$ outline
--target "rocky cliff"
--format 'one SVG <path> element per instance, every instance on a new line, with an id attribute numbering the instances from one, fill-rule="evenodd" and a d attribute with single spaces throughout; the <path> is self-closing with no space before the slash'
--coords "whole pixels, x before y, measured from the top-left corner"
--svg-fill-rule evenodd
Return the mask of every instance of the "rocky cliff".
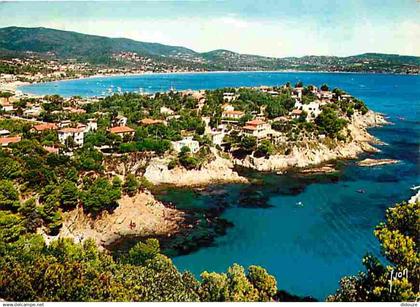
<path id="1" fill-rule="evenodd" d="M 132 197 L 124 196 L 118 201 L 119 205 L 112 213 L 105 211 L 98 217 L 93 219 L 90 215 L 85 214 L 80 207 L 63 214 L 63 225 L 58 236 L 61 237 L 73 238 L 77 243 L 89 238 L 94 239 L 99 246 L 106 246 L 125 236 L 169 236 L 175 233 L 180 229 L 184 219 L 184 213 L 178 210 L 165 207 L 162 203 L 156 200 L 150 192 L 142 192 Z M 46 236 L 47 241 L 58 237 L 51 237 Z"/>
<path id="2" fill-rule="evenodd" d="M 238 175 L 238 173 L 233 170 L 234 165 L 230 160 L 223 158 L 213 149 L 213 153 L 215 157 L 214 161 L 209 162 L 200 169 L 196 170 L 187 170 L 181 167 L 176 167 L 170 170 L 168 167 L 169 160 L 164 158 L 158 158 L 152 159 L 146 169 L 144 175 L 148 180 L 154 184 L 169 184 L 179 186 L 198 186 L 218 182 L 248 182 L 245 178 Z"/>

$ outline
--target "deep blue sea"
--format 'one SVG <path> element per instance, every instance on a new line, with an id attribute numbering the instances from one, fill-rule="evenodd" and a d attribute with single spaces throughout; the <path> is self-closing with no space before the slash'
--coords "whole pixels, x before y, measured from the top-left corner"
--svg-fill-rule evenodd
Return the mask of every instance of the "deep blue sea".
<path id="1" fill-rule="evenodd" d="M 364 100 L 371 109 L 386 114 L 393 125 L 371 129 L 372 133 L 388 145 L 378 147 L 383 151 L 372 157 L 398 159 L 402 163 L 369 168 L 356 167 L 353 162 L 346 162 L 338 177 L 331 178 L 327 176 L 311 179 L 287 175 L 259 174 L 264 184 L 252 185 L 224 185 L 212 186 L 207 190 L 199 192 L 187 189 L 171 189 L 161 198 L 173 202 L 181 208 L 215 206 L 222 201 L 229 206 L 221 216 L 235 225 L 227 230 L 227 234 L 217 238 L 212 246 L 202 248 L 191 254 L 174 258 L 175 264 L 182 270 L 189 270 L 198 275 L 203 271 L 225 271 L 229 265 L 235 262 L 245 266 L 256 264 L 263 266 L 276 276 L 279 288 L 298 295 L 309 295 L 322 300 L 337 289 L 339 280 L 344 275 L 355 274 L 362 269 L 361 259 L 368 251 L 380 256 L 379 245 L 373 234 L 374 227 L 383 219 L 386 208 L 397 202 L 408 199 L 412 195 L 411 186 L 419 185 L 420 105 L 420 77 L 400 75 L 324 73 L 245 73 L 167 74 L 86 79 L 33 85 L 20 88 L 25 92 L 36 94 L 49 94 L 56 93 L 66 96 L 78 95 L 87 96 L 100 95 L 112 85 L 114 89 L 120 87 L 122 91 L 165 91 L 172 87 L 179 90 L 188 89 L 208 89 L 229 86 L 279 85 L 289 81 L 293 84 L 298 81 L 318 85 L 326 83 L 331 87 L 339 87 Z M 240 205 L 258 198 L 269 205 L 265 208 L 252 208 Z M 364 189 L 366 193 L 357 193 L 358 189 Z M 299 201 L 304 206 L 296 206 Z"/>

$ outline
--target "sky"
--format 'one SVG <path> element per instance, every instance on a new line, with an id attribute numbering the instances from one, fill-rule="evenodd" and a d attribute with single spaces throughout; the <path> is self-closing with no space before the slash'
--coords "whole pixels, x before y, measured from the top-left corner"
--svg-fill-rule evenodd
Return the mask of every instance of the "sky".
<path id="1" fill-rule="evenodd" d="M 238 0 L 146 1 L 0 1 L 0 27 L 14 26 L 35 27 L 45 27 L 113 37 L 124 37 L 147 42 L 156 42 L 170 45 L 183 46 L 201 52 L 217 49 L 226 49 L 242 53 L 279 57 L 313 55 L 327 55 L 346 56 L 370 52 L 391 53 L 420 56 L 420 0 Z"/>

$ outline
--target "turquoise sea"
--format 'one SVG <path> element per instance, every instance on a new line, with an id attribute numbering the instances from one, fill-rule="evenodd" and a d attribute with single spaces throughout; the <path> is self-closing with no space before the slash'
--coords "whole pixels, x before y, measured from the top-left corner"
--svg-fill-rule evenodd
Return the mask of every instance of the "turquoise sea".
<path id="1" fill-rule="evenodd" d="M 419 185 L 420 105 L 420 77 L 401 75 L 325 73 L 296 73 L 244 72 L 231 73 L 166 74 L 86 79 L 33 85 L 20 88 L 25 92 L 37 94 L 49 94 L 56 93 L 66 96 L 77 95 L 88 96 L 99 95 L 112 85 L 114 89 L 120 87 L 122 91 L 165 91 L 172 87 L 179 89 L 208 89 L 229 86 L 279 85 L 288 81 L 319 85 L 326 83 L 331 87 L 339 87 L 364 100 L 371 109 L 386 114 L 393 125 L 371 129 L 372 133 L 386 143 L 374 157 L 398 159 L 402 163 L 370 168 L 359 168 L 351 161 L 343 163 L 339 176 L 322 176 L 313 178 L 271 174 L 252 174 L 261 179 L 262 183 L 251 185 L 223 185 L 211 186 L 202 192 L 188 189 L 169 189 L 161 198 L 185 209 L 226 207 L 221 216 L 234 224 L 224 236 L 217 237 L 211 246 L 203 247 L 195 252 L 174 258 L 175 264 L 182 270 L 189 270 L 197 274 L 204 270 L 225 271 L 229 265 L 235 262 L 245 266 L 256 264 L 263 266 L 276 276 L 279 288 L 298 295 L 308 295 L 321 299 L 334 292 L 342 275 L 355 274 L 362 269 L 361 259 L 368 251 L 380 256 L 379 245 L 373 234 L 374 227 L 383 219 L 386 208 L 397 202 L 408 199 L 412 195 L 411 186 Z M 357 193 L 362 188 L 366 193 Z M 302 202 L 304 206 L 298 206 L 297 202 Z"/>

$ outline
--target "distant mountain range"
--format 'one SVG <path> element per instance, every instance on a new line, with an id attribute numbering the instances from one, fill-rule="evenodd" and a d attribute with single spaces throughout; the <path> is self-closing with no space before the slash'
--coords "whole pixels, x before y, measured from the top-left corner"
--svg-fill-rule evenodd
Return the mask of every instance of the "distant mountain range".
<path id="1" fill-rule="evenodd" d="M 347 57 L 325 56 L 311 56 L 278 58 L 236 53 L 228 50 L 216 50 L 204 53 L 200 53 L 184 47 L 164 45 L 165 44 L 142 42 L 124 38 L 111 38 L 53 29 L 41 28 L 6 27 L 0 29 L 0 58 L 36 56 L 64 60 L 73 59 L 90 63 L 94 65 L 113 66 L 135 66 L 135 62 L 128 60 L 119 61 L 116 55 L 128 52 L 135 53 L 139 56 L 149 58 L 158 63 L 176 65 L 181 68 L 197 68 L 207 70 L 291 70 L 369 72 L 420 73 L 420 57 L 412 56 L 403 56 L 392 54 L 369 53 Z"/>

